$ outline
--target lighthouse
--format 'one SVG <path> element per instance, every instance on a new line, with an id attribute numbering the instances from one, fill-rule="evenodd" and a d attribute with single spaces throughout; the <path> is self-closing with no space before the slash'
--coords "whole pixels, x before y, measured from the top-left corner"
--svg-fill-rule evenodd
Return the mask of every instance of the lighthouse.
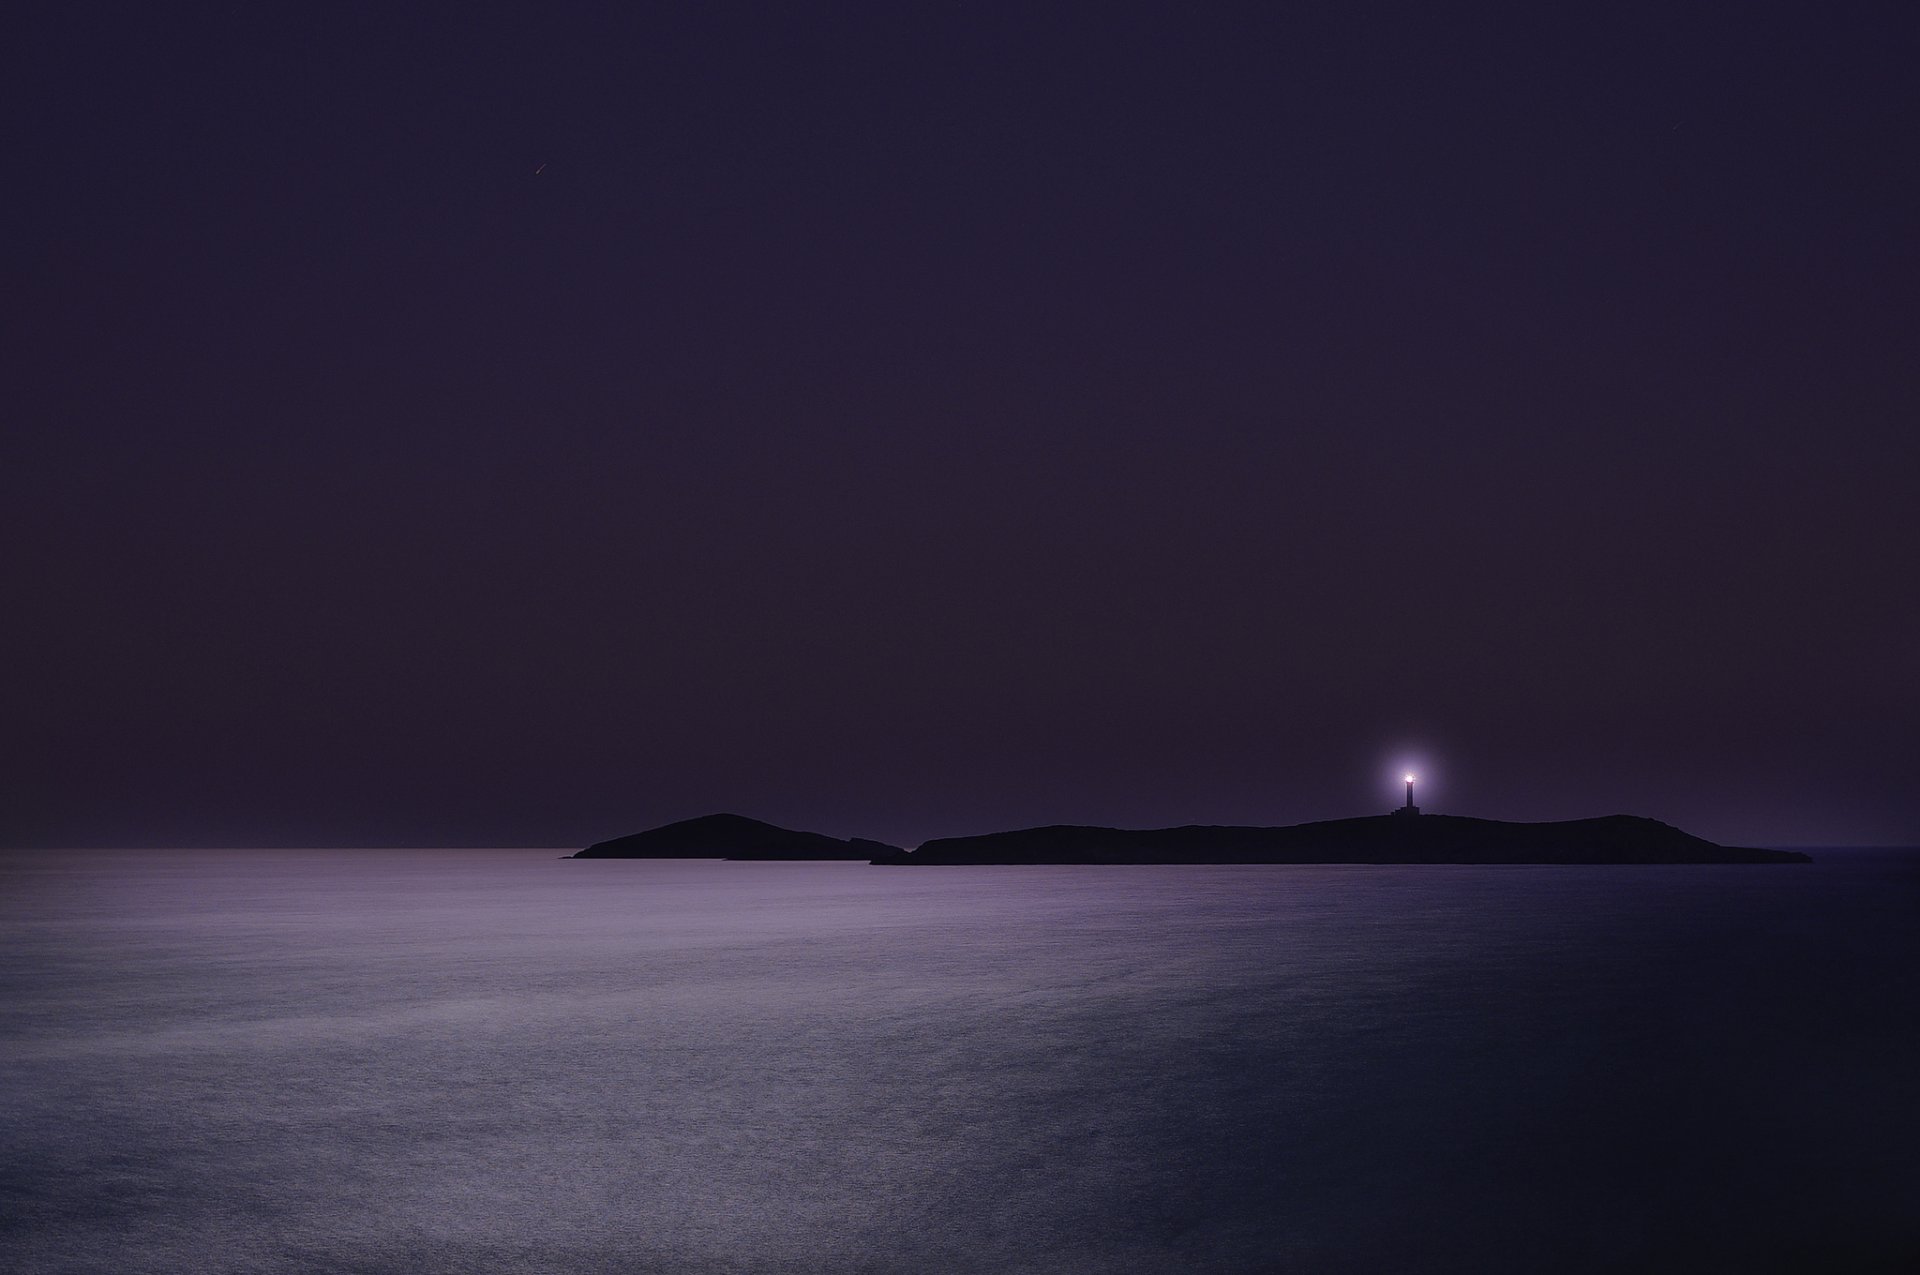
<path id="1" fill-rule="evenodd" d="M 1406 801 L 1402 807 L 1395 809 L 1392 813 L 1397 816 L 1411 817 L 1420 815 L 1419 809 L 1414 803 L 1414 790 L 1415 776 L 1409 772 L 1405 775 L 1406 791 Z"/>

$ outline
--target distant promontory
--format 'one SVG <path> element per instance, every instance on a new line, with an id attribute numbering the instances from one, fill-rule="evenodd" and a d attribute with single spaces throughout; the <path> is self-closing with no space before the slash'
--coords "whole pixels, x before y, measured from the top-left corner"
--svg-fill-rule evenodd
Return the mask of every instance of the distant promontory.
<path id="1" fill-rule="evenodd" d="M 784 861 L 815 860 L 869 861 L 902 852 L 895 846 L 859 838 L 844 840 L 816 833 L 791 830 L 735 814 L 719 813 L 682 821 L 589 845 L 571 858 L 693 858 Z"/>
<path id="2" fill-rule="evenodd" d="M 933 840 L 912 851 L 861 838 L 845 839 L 787 829 L 734 814 L 707 815 L 600 842 L 578 852 L 573 858 L 671 858 L 864 861 L 883 866 L 1185 864 L 1619 864 L 1623 865 L 1807 863 L 1809 856 L 1793 851 L 1721 846 L 1650 818 L 1620 815 L 1556 822 L 1522 823 L 1419 812 L 1410 806 L 1395 813 L 1275 827 L 1198 825 L 1146 830 L 1060 825 Z"/>
<path id="3" fill-rule="evenodd" d="M 1392 814 L 1274 827 L 1200 825 L 1146 830 L 1060 825 L 929 841 L 915 850 L 874 858 L 882 865 L 1155 864 L 1723 864 L 1808 863 L 1808 856 L 1792 851 L 1721 846 L 1649 818 L 1618 815 L 1559 822 L 1519 823 L 1467 817 L 1397 811 Z"/>

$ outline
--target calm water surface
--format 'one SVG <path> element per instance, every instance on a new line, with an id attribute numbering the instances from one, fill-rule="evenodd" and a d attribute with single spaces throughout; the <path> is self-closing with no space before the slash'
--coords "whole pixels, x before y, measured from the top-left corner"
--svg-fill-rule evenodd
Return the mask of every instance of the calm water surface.
<path id="1" fill-rule="evenodd" d="M 1915 1269 L 1920 1259 L 1920 859 L 1894 853 L 1832 852 L 1810 867 L 1656 868 L 1325 867 L 876 869 L 859 865 L 561 861 L 543 851 L 17 853 L 0 861 L 0 1267 L 21 1272 L 1404 1272 Z"/>

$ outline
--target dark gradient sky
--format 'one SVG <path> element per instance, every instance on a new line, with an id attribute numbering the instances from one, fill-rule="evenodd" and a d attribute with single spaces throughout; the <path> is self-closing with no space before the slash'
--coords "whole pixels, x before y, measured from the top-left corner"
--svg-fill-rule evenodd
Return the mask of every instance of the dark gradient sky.
<path id="1" fill-rule="evenodd" d="M 4 517 L 4 839 L 13 844 L 572 844 L 714 809 L 900 842 L 1037 822 L 1288 822 L 1385 808 L 1402 758 L 1422 766 L 1428 808 L 1517 819 L 1646 813 L 1720 840 L 1766 844 L 1920 841 L 1920 234 L 1920 10 L 1913 5 L 725 5 L 465 5 L 34 6 L 7 19 Z"/>

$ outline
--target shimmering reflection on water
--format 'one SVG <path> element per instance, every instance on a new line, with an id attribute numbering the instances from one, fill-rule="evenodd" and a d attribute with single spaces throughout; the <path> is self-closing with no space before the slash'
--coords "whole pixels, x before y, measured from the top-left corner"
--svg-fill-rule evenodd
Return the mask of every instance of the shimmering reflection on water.
<path id="1" fill-rule="evenodd" d="M 858 865 L 559 861 L 550 851 L 15 854 L 0 866 L 0 1041 L 8 1082 L 0 1119 L 0 1263 L 18 1271 L 1120 1272 L 1891 1269 L 1920 1254 L 1920 1106 L 1911 1083 L 1920 1035 L 1914 859 L 1836 854 L 1806 868 L 869 868 Z"/>

